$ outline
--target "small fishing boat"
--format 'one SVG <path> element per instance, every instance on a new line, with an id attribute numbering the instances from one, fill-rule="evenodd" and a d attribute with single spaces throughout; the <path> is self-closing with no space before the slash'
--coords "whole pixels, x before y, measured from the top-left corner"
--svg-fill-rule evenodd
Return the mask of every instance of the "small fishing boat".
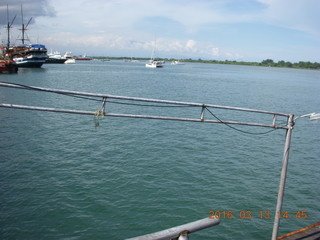
<path id="1" fill-rule="evenodd" d="M 2 55 L 1 57 L 0 55 L 0 73 L 17 73 L 18 70 L 18 66 L 17 65 L 13 60 L 6 57 Z"/>

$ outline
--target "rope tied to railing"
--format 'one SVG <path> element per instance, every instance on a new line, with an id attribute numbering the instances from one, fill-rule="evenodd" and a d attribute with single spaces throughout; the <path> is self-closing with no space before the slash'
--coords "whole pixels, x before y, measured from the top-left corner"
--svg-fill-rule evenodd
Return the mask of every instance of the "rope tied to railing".
<path id="1" fill-rule="evenodd" d="M 95 111 L 94 122 L 95 122 L 95 126 L 98 127 L 100 124 L 100 120 L 102 120 L 103 119 L 105 115 L 105 111 L 107 99 L 107 97 L 103 97 L 102 100 L 102 105 L 100 109 Z"/>

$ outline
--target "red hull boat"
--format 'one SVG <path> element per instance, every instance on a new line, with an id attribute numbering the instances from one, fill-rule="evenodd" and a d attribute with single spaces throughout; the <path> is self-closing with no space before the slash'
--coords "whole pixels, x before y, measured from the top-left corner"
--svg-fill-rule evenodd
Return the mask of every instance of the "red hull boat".
<path id="1" fill-rule="evenodd" d="M 6 58 L 2 56 L 0 56 L 0 73 L 17 73 L 18 69 L 18 66 L 17 65 L 12 59 Z"/>

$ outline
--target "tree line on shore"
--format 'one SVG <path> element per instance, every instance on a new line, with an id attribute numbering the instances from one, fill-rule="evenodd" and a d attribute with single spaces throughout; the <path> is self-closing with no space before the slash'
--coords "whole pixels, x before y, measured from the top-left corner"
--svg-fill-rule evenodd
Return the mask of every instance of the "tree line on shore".
<path id="1" fill-rule="evenodd" d="M 173 61 L 177 60 L 185 62 L 209 63 L 216 64 L 221 64 L 242 65 L 256 66 L 275 67 L 293 68 L 308 69 L 320 69 L 320 63 L 316 62 L 312 62 L 308 61 L 308 62 L 301 61 L 293 63 L 292 63 L 288 61 L 283 61 L 283 60 L 276 62 L 271 59 L 267 59 L 260 62 L 253 62 L 237 61 L 223 60 L 225 61 L 217 60 L 207 60 L 197 59 L 197 60 L 189 58 L 190 59 L 185 59 L 163 58 L 159 58 L 159 60 L 166 61 Z M 117 57 L 94 57 L 97 59 L 114 59 L 135 60 L 149 60 L 146 58 L 139 58 Z"/>
<path id="2" fill-rule="evenodd" d="M 259 66 L 274 67 L 279 67 L 292 68 L 311 69 L 320 69 L 320 63 L 315 62 L 313 63 L 309 61 L 307 62 L 301 61 L 294 63 L 288 62 L 290 61 L 286 61 L 280 60 L 282 61 L 275 62 L 271 59 L 267 59 L 262 61 L 263 62 L 248 62 L 240 61 L 242 62 L 235 61 L 231 61 L 227 60 L 223 61 L 215 60 L 200 60 L 202 59 L 194 60 L 189 59 L 185 61 L 196 62 L 213 63 L 220 64 L 224 64 L 243 65 Z"/>

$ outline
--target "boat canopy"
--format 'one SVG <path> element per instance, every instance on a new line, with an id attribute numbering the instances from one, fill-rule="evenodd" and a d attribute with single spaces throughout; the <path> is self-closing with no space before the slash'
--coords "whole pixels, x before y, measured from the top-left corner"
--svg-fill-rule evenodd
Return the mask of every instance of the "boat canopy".
<path id="1" fill-rule="evenodd" d="M 39 44 L 19 44 L 21 45 L 17 45 L 17 47 L 24 47 L 39 48 L 45 48 L 45 45 Z"/>
<path id="2" fill-rule="evenodd" d="M 28 45 L 31 46 L 33 48 L 45 48 L 45 45 L 39 44 L 32 44 Z"/>

